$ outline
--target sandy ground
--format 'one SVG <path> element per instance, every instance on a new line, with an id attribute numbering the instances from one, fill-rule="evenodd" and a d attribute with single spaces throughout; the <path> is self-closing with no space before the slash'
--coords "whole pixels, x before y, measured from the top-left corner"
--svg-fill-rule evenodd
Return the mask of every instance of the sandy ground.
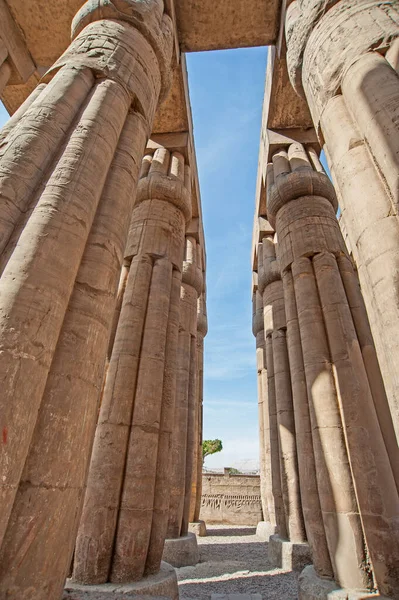
<path id="1" fill-rule="evenodd" d="M 297 600 L 297 580 L 298 574 L 272 568 L 269 564 L 267 558 L 267 543 L 260 540 L 256 535 L 256 529 L 251 527 L 223 526 L 209 525 L 207 537 L 197 538 L 200 551 L 200 562 L 196 566 L 177 569 L 179 588 L 180 600 L 210 600 L 211 594 L 261 594 L 263 600 Z"/>

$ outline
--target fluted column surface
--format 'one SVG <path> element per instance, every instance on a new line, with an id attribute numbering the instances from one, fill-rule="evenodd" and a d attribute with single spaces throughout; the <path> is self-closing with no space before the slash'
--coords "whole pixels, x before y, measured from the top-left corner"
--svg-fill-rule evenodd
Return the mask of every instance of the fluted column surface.
<path id="1" fill-rule="evenodd" d="M 373 395 L 359 341 L 355 320 L 351 308 L 355 303 L 347 296 L 342 269 L 348 270 L 350 263 L 335 214 L 337 206 L 333 188 L 326 175 L 317 170 L 319 165 L 312 151 L 306 152 L 300 144 L 292 144 L 287 151 L 280 151 L 273 156 L 273 176 L 269 178 L 268 201 L 269 219 L 274 220 L 279 241 L 278 251 L 281 270 L 288 284 L 292 285 L 288 276 L 292 275 L 307 389 L 320 503 L 330 556 L 336 580 L 344 587 L 361 588 L 370 586 L 370 569 L 365 552 L 366 543 L 377 582 L 381 589 L 392 592 L 396 589 L 398 494 L 387 448 L 376 409 L 379 398 Z"/>
<path id="2" fill-rule="evenodd" d="M 144 16 L 140 3 L 133 0 L 121 1 L 118 12 L 101 2 L 87 2 L 75 18 L 72 44 L 46 77 L 47 85 L 41 85 L 6 127 L 0 153 L 0 333 L 1 428 L 3 432 L 0 461 L 2 471 L 0 533 L 1 546 L 0 597 L 24 597 L 53 600 L 60 596 L 72 555 L 93 439 L 104 365 L 122 259 L 141 160 L 161 90 L 167 90 L 172 48 L 171 18 L 163 14 L 162 2 L 148 2 Z"/>
<path id="3" fill-rule="evenodd" d="M 197 320 L 197 300 L 203 289 L 203 280 L 202 271 L 198 264 L 197 243 L 194 237 L 187 235 L 186 240 L 182 279 L 177 369 L 177 385 L 174 429 L 172 439 L 172 478 L 167 538 L 174 539 L 186 534 L 188 530 L 191 490 L 195 442 L 194 435 L 195 426 L 196 386 L 197 357 L 196 352 Z"/>
<path id="4" fill-rule="evenodd" d="M 170 440 L 174 408 L 178 313 L 185 226 L 191 211 L 189 170 L 182 155 L 160 147 L 155 153 L 144 157 L 124 260 L 131 260 L 104 389 L 101 410 L 96 432 L 84 506 L 75 552 L 74 579 L 83 583 L 125 582 L 142 578 L 145 574 L 159 571 L 168 516 Z"/>

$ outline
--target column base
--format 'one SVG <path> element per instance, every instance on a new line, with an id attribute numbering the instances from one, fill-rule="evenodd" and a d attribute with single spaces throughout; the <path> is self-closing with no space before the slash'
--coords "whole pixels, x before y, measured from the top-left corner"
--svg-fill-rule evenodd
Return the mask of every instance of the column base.
<path id="1" fill-rule="evenodd" d="M 166 539 L 165 542 L 163 554 L 163 561 L 167 562 L 175 567 L 191 566 L 196 565 L 199 561 L 199 554 L 196 536 L 193 532 L 176 539 Z"/>
<path id="2" fill-rule="evenodd" d="M 119 584 L 110 583 L 98 585 L 83 585 L 67 580 L 62 600 L 119 600 L 122 598 L 140 600 L 150 597 L 154 600 L 178 600 L 179 597 L 176 573 L 173 567 L 169 564 L 162 562 L 160 570 L 157 574 L 146 577 L 139 581 L 133 583 Z"/>
<path id="3" fill-rule="evenodd" d="M 204 537 L 207 535 L 206 522 L 202 520 L 198 520 L 198 521 L 190 523 L 188 528 L 190 533 L 191 532 L 200 537 Z"/>
<path id="4" fill-rule="evenodd" d="M 270 523 L 266 521 L 260 521 L 257 526 L 256 531 L 256 535 L 263 541 L 269 541 L 269 538 L 276 533 L 276 527 Z"/>
<path id="5" fill-rule="evenodd" d="M 307 543 L 294 543 L 282 538 L 277 535 L 272 535 L 269 540 L 268 547 L 268 557 L 269 561 L 274 567 L 286 570 L 301 570 L 306 566 L 312 563 L 310 548 Z"/>
<path id="6" fill-rule="evenodd" d="M 378 594 L 356 590 L 346 589 L 340 588 L 338 584 L 333 580 L 319 577 L 314 569 L 313 565 L 307 565 L 298 578 L 298 600 L 362 600 L 368 598 L 372 598 L 378 600 L 389 600 L 386 596 L 382 596 Z"/>

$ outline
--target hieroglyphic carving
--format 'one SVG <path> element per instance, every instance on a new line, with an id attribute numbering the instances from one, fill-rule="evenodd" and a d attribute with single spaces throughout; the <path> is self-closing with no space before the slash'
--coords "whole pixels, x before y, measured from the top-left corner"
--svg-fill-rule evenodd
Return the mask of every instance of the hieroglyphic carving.
<path id="1" fill-rule="evenodd" d="M 259 508 L 261 503 L 261 499 L 260 495 L 254 495 L 236 494 L 232 495 L 228 494 L 214 494 L 210 495 L 206 494 L 202 496 L 202 502 L 201 504 L 202 508 L 207 508 L 219 510 L 223 510 L 223 508 L 229 509 L 240 510 L 241 508 L 250 507 Z"/>

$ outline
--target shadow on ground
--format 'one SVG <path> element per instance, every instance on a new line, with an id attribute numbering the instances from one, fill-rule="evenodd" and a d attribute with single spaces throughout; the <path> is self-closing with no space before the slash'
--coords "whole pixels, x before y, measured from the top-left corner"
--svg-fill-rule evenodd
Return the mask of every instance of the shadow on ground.
<path id="1" fill-rule="evenodd" d="M 196 566 L 177 569 L 179 588 L 180 600 L 210 600 L 211 594 L 261 594 L 263 600 L 297 600 L 297 573 L 275 569 L 269 564 L 267 556 L 267 543 L 260 540 L 255 534 L 255 528 L 223 526 L 216 526 L 208 529 L 207 537 L 198 539 L 200 554 L 200 561 Z"/>
<path id="2" fill-rule="evenodd" d="M 227 580 L 195 582 L 186 581 L 184 582 L 179 582 L 179 588 L 180 600 L 209 600 L 212 594 L 261 594 L 263 600 L 297 600 L 297 584 L 291 573 L 284 573 L 276 574 L 270 573 L 268 574 L 249 575 L 241 576 L 238 573 L 236 578 Z"/>
<path id="3" fill-rule="evenodd" d="M 215 528 L 207 527 L 207 536 L 210 537 L 214 536 L 217 537 L 243 536 L 254 535 L 256 534 L 256 527 L 234 527 L 226 526 L 226 529 Z"/>

